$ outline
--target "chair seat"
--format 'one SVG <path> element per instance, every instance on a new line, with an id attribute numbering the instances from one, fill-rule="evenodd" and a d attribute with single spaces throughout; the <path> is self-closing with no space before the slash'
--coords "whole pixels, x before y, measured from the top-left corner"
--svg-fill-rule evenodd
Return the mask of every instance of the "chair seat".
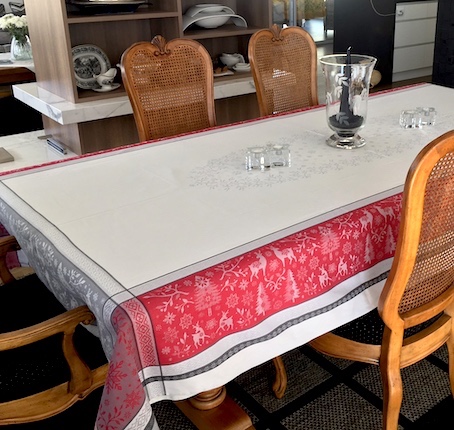
<path id="1" fill-rule="evenodd" d="M 0 353 L 0 360 L 3 364 L 0 367 L 0 402 L 5 402 L 22 398 L 53 387 L 63 383 L 69 379 L 69 368 L 61 351 L 61 336 L 52 336 L 54 337 L 27 346 L 8 351 L 4 351 Z"/>
<path id="2" fill-rule="evenodd" d="M 3 333 L 24 328 L 56 316 L 66 311 L 64 307 L 46 287 L 42 283 L 35 273 L 15 281 L 14 283 L 4 285 L 0 287 L 2 300 L 0 306 L 1 313 L 0 326 L 0 333 Z"/>
<path id="3" fill-rule="evenodd" d="M 15 271 L 17 278 L 11 273 L 8 255 L 19 250 L 20 246 L 14 236 L 8 235 L 0 238 L 0 425 L 27 425 L 39 421 L 34 429 L 55 429 L 51 423 L 55 421 L 58 429 L 65 428 L 93 428 L 96 417 L 97 408 L 83 415 L 84 426 L 75 424 L 78 419 L 63 420 L 63 425 L 58 424 L 59 419 L 52 420 L 75 404 L 80 402 L 104 384 L 108 369 L 108 364 L 99 339 L 87 330 L 87 324 L 96 324 L 95 316 L 85 304 L 67 311 L 31 270 L 24 277 L 24 271 Z"/>
<path id="4" fill-rule="evenodd" d="M 377 307 L 375 309 L 364 315 L 332 331 L 336 335 L 343 337 L 347 339 L 362 343 L 374 345 L 381 345 L 385 326 L 378 312 Z M 442 313 L 429 320 L 423 323 L 405 330 L 404 333 L 404 338 L 414 335 L 428 327 L 439 318 L 441 317 Z"/>

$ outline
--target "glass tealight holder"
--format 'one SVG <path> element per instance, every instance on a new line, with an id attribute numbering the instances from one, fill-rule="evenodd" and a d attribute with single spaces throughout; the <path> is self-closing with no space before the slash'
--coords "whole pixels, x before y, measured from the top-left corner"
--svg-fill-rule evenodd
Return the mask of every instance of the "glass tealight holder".
<path id="1" fill-rule="evenodd" d="M 405 110 L 401 111 L 400 118 L 400 126 L 403 128 L 408 129 L 417 128 L 421 128 L 422 124 L 421 121 L 421 113 L 417 109 L 411 110 Z"/>
<path id="2" fill-rule="evenodd" d="M 246 155 L 245 164 L 246 170 L 257 170 L 264 171 L 270 168 L 269 154 L 266 148 L 258 146 L 248 148 Z"/>
<path id="3" fill-rule="evenodd" d="M 290 149 L 288 144 L 271 144 L 267 146 L 267 151 L 269 155 L 269 159 L 271 167 L 290 167 L 291 163 Z"/>
<path id="4" fill-rule="evenodd" d="M 420 117 L 420 122 L 422 126 L 433 125 L 435 125 L 436 117 L 436 112 L 435 108 L 431 107 L 417 107 L 416 110 L 419 113 Z"/>

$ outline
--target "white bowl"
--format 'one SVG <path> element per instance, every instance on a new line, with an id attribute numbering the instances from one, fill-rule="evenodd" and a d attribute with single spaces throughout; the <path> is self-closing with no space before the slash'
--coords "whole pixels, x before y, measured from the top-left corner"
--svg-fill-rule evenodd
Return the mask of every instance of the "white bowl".
<path id="1" fill-rule="evenodd" d="M 238 57 L 231 55 L 226 55 L 228 56 L 222 55 L 221 54 L 220 59 L 224 65 L 225 64 L 228 67 L 232 67 L 236 65 L 240 60 Z"/>
<path id="2" fill-rule="evenodd" d="M 226 6 L 220 4 L 216 4 L 209 3 L 205 4 L 199 4 L 191 7 L 186 11 L 185 15 L 189 17 L 192 17 L 200 13 L 210 13 L 210 14 L 214 13 L 225 12 L 234 14 L 234 11 L 230 8 Z"/>
<path id="3" fill-rule="evenodd" d="M 201 13 L 197 14 L 198 20 L 194 23 L 198 26 L 204 28 L 216 28 L 223 25 L 230 19 L 231 15 L 229 14 L 224 14 L 221 12 L 220 14 L 208 13 Z"/>
<path id="4" fill-rule="evenodd" d="M 226 23 L 230 18 L 234 25 L 240 27 L 247 27 L 247 23 L 245 19 L 239 15 L 231 14 L 227 12 L 210 13 L 200 12 L 193 16 L 189 16 L 183 15 L 183 31 L 193 24 L 206 28 L 216 28 Z"/>

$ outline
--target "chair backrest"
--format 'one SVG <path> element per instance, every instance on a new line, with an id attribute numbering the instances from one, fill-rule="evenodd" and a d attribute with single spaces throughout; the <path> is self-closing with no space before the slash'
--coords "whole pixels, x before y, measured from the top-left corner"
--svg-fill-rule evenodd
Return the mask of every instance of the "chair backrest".
<path id="1" fill-rule="evenodd" d="M 151 42 L 141 42 L 133 44 L 123 54 L 121 60 L 121 69 L 123 82 L 132 105 L 135 120 L 141 141 L 176 135 L 211 127 L 215 125 L 214 91 L 213 82 L 213 65 L 209 54 L 201 44 L 195 41 L 187 39 L 174 39 L 168 42 L 159 34 Z"/>
<path id="2" fill-rule="evenodd" d="M 13 14 L 16 15 L 20 16 L 25 14 L 25 6 L 23 2 L 9 2 L 9 5 Z"/>
<path id="3" fill-rule="evenodd" d="M 317 51 L 315 43 L 310 34 L 300 27 L 289 27 L 281 29 L 275 24 L 269 29 L 262 29 L 252 35 L 249 42 L 248 54 L 255 85 L 260 112 L 262 116 L 318 105 L 317 84 Z"/>
<path id="4" fill-rule="evenodd" d="M 417 325 L 435 316 L 450 306 L 454 299 L 454 130 L 439 137 L 424 148 L 415 159 L 408 173 L 404 189 L 399 237 L 391 270 L 381 295 L 378 309 L 385 323 L 391 332 L 398 332 L 405 328 Z M 454 318 L 454 310 L 452 305 L 450 315 Z"/>

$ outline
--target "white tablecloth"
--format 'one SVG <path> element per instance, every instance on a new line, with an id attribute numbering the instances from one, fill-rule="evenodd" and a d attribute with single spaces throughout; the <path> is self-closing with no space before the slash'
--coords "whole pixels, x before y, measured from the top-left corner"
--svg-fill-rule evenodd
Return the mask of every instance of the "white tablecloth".
<path id="1" fill-rule="evenodd" d="M 432 85 L 424 85 L 371 96 L 367 121 L 361 135 L 367 140 L 366 147 L 350 151 L 334 149 L 324 143 L 331 133 L 326 123 L 324 108 L 266 119 L 92 155 L 3 177 L 0 182 L 0 221 L 22 241 L 21 245 L 29 253 L 33 265 L 60 300 L 69 308 L 85 302 L 96 314 L 108 356 L 115 347 L 117 326 L 113 316 L 119 305 L 134 303 L 134 297 L 284 237 L 401 191 L 409 166 L 421 148 L 435 138 L 454 127 L 454 90 Z M 236 335 L 242 338 L 261 339 L 248 348 L 231 353 L 229 337 L 200 354 L 175 366 L 141 368 L 141 378 L 147 380 L 151 402 L 165 398 L 183 398 L 222 384 L 247 369 L 303 343 L 324 331 L 355 317 L 354 312 L 365 312 L 375 306 L 380 283 L 367 294 L 358 296 L 337 311 L 335 318 L 329 313 L 292 325 L 268 339 L 266 333 L 316 306 L 325 306 L 348 293 L 349 285 L 339 285 L 328 294 L 273 317 L 249 331 Z M 292 167 L 260 172 L 247 172 L 244 167 L 244 156 L 248 146 L 269 143 L 290 143 Z M 416 130 L 403 130 L 398 123 L 400 110 L 433 105 L 438 113 L 436 126 Z M 391 263 L 387 260 L 375 268 L 372 274 L 358 274 L 352 282 L 358 285 L 385 272 Z M 153 385 L 153 380 L 163 375 L 168 378 L 164 385 Z"/>
<path id="2" fill-rule="evenodd" d="M 190 136 L 76 160 L 71 166 L 66 163 L 45 170 L 3 179 L 2 198 L 10 204 L 23 200 L 48 220 L 82 252 L 81 259 L 88 258 L 106 270 L 117 282 L 108 286 L 110 294 L 118 294 L 124 289 L 139 293 L 219 262 L 362 205 L 370 199 L 377 199 L 398 192 L 404 181 L 407 169 L 419 150 L 427 143 L 452 127 L 453 90 L 442 87 L 427 85 L 371 97 L 367 122 L 361 133 L 367 140 L 367 145 L 359 150 L 344 151 L 331 148 L 323 142 L 330 133 L 325 120 L 324 108 L 216 130 Z M 244 155 L 248 146 L 269 143 L 289 143 L 292 156 L 292 168 L 250 173 L 244 169 Z M 437 126 L 418 130 L 403 130 L 398 123 L 400 110 L 422 104 L 433 106 L 438 110 Z"/>

